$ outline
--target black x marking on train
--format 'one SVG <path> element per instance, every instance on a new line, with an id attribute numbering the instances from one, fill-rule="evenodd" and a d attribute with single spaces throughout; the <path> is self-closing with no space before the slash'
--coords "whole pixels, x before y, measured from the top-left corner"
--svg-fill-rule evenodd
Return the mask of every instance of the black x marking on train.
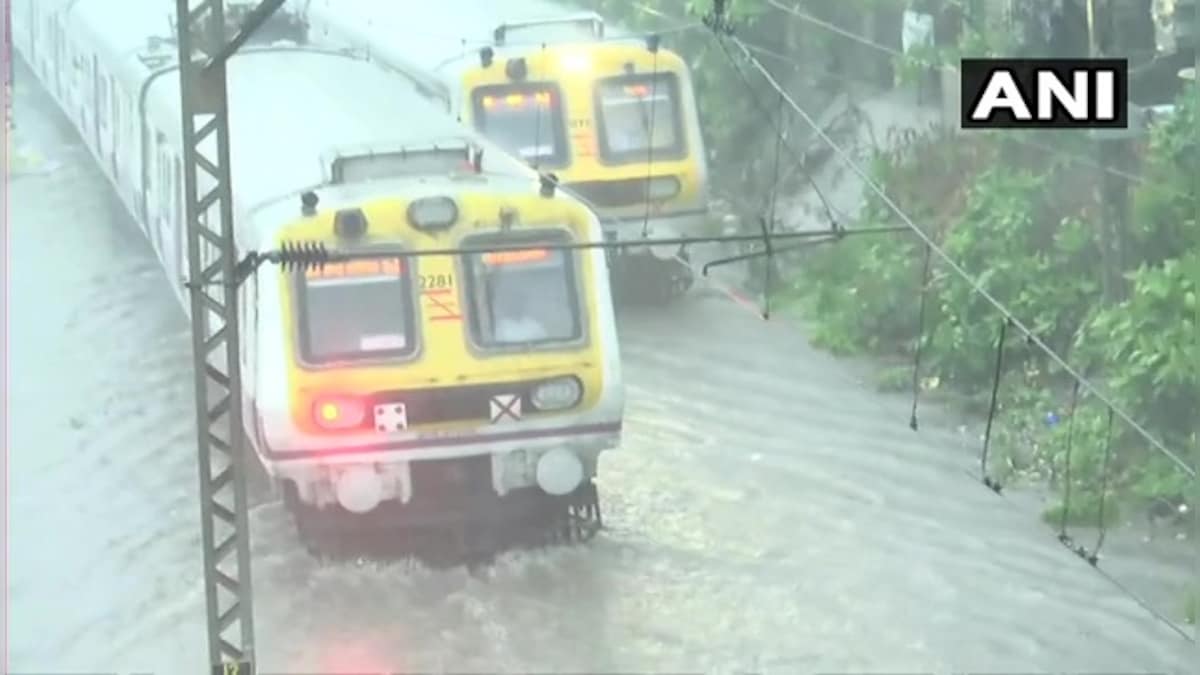
<path id="1" fill-rule="evenodd" d="M 520 421 L 520 397 L 516 395 L 498 395 L 491 398 L 492 409 L 491 422 L 496 423 L 506 416 L 515 421 Z"/>

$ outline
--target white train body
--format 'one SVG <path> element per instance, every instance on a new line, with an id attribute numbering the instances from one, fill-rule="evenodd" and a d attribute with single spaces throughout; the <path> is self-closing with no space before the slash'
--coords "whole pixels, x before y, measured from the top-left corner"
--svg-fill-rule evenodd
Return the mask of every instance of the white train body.
<path id="1" fill-rule="evenodd" d="M 245 47 L 228 62 L 234 222 L 239 253 L 276 249 L 291 230 L 307 231 L 299 197 L 310 190 L 319 194 L 321 209 L 371 209 L 388 200 L 529 198 L 538 194 L 537 175 L 526 166 L 457 123 L 404 76 L 350 54 L 279 43 L 268 47 Z M 413 466 L 439 458 L 490 457 L 495 495 L 535 485 L 539 460 L 550 450 L 565 449 L 580 460 L 588 478 L 595 473 L 597 454 L 619 442 L 623 403 L 617 340 L 603 249 L 566 253 L 583 268 L 601 271 L 579 287 L 592 347 L 598 349 L 596 382 L 603 382 L 586 409 L 526 418 L 497 434 L 484 422 L 446 433 L 398 427 L 385 433 L 372 427 L 336 435 L 314 433 L 298 421 L 298 397 L 314 378 L 327 377 L 338 368 L 309 372 L 293 358 L 297 327 L 287 310 L 291 276 L 268 264 L 240 288 L 245 433 L 268 472 L 309 506 L 350 508 L 339 491 L 346 476 L 381 502 L 407 503 L 413 492 Z M 187 243 L 184 216 L 180 86 L 172 30 L 173 3 L 162 0 L 13 0 L 13 36 L 16 48 L 67 115 L 156 252 L 172 288 L 186 310 Z M 391 170 L 386 163 L 362 165 L 377 178 L 355 182 L 331 180 L 335 158 L 369 161 L 371 152 L 397 157 L 398 148 L 456 147 L 484 149 L 482 173 L 456 178 L 443 168 Z M 365 367 L 347 366 L 348 377 L 403 377 L 406 366 L 403 362 L 364 375 Z M 584 210 L 578 202 L 562 192 L 541 201 L 551 208 Z M 600 222 L 589 212 L 583 239 L 600 240 Z M 395 243 L 406 246 L 428 245 L 428 238 L 407 231 Z M 501 380 L 504 371 L 492 361 L 491 375 Z M 438 371 L 443 384 L 459 373 Z M 430 331 L 427 319 L 416 329 Z M 427 353 L 435 338 L 424 339 Z"/>

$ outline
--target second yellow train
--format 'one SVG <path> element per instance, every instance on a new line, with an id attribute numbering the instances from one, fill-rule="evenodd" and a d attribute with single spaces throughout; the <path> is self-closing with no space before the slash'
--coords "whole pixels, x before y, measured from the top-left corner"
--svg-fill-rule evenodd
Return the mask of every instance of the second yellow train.
<path id="1" fill-rule="evenodd" d="M 612 256 L 613 273 L 643 296 L 668 300 L 685 292 L 695 280 L 685 249 L 679 245 L 646 247 L 638 241 L 699 235 L 709 215 L 706 155 L 687 62 L 649 37 L 640 38 L 593 13 L 574 11 L 544 0 L 446 0 L 431 5 L 403 0 L 303 0 L 296 8 L 314 40 L 327 40 L 367 52 L 371 58 L 422 80 L 440 96 L 452 113 L 543 173 L 554 173 L 566 189 L 587 203 L 599 214 L 608 240 L 631 244 Z"/>

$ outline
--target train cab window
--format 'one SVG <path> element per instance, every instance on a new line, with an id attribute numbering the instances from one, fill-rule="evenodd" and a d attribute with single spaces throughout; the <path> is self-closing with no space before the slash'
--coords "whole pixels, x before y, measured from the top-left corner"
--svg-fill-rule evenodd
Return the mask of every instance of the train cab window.
<path id="1" fill-rule="evenodd" d="M 474 93 L 474 111 L 477 128 L 486 136 L 507 151 L 528 162 L 544 166 L 560 166 L 566 164 L 567 158 L 564 112 L 557 87 L 546 85 L 503 85 L 477 88 Z"/>
<path id="2" fill-rule="evenodd" d="M 597 115 L 599 122 L 599 144 L 602 156 L 606 161 L 620 163 L 645 162 L 652 149 L 655 157 L 663 159 L 682 156 L 685 149 L 681 110 L 679 104 L 679 81 L 673 73 L 661 73 L 656 76 L 646 75 L 625 75 L 601 80 L 597 87 Z"/>
<path id="3" fill-rule="evenodd" d="M 473 254 L 468 257 L 468 287 L 475 310 L 470 316 L 470 328 L 476 343 L 485 348 L 500 348 L 512 346 L 533 346 L 574 341 L 583 336 L 573 254 L 569 251 L 535 247 L 548 243 L 544 237 L 528 249 Z"/>
<path id="4" fill-rule="evenodd" d="M 411 275 L 403 261 L 392 260 L 354 260 L 304 272 L 297 284 L 300 353 L 304 362 L 311 364 L 365 360 L 401 358 L 413 354 L 416 348 L 415 318 L 412 297 Z"/>

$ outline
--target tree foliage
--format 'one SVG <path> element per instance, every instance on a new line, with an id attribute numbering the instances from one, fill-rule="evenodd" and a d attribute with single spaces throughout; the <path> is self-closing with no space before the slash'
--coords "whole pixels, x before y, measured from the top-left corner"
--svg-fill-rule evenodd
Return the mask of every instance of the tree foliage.
<path id="1" fill-rule="evenodd" d="M 1195 448 L 1200 427 L 1200 341 L 1196 338 L 1197 278 L 1200 273 L 1200 188 L 1196 183 L 1200 159 L 1195 92 L 1181 98 L 1174 117 L 1154 129 L 1144 155 L 1144 182 L 1135 187 L 1133 217 L 1128 233 L 1129 295 L 1116 305 L 1104 301 L 1100 276 L 1099 195 L 1085 187 L 1099 178 L 1070 164 L 1023 165 L 1003 136 L 965 137 L 942 132 L 913 138 L 875 159 L 873 174 L 905 212 L 930 227 L 927 234 L 1040 339 L 1094 381 L 1122 409 L 1193 466 L 1200 464 Z M 816 341 L 835 350 L 909 354 L 917 338 L 916 306 L 922 271 L 922 247 L 909 239 L 856 239 L 809 260 L 793 281 L 793 292 L 816 322 Z M 928 284 L 923 369 L 928 377 L 970 394 L 985 394 L 990 386 L 1001 315 L 965 281 L 935 264 Z M 1061 475 L 1067 423 L 1047 428 L 1044 419 L 1048 411 L 1065 418 L 1069 381 L 1051 359 L 1019 340 L 1009 340 L 1006 355 L 1003 443 L 1035 455 L 1026 459 Z M 1142 500 L 1183 497 L 1186 475 L 1173 460 L 1147 442 L 1131 426 L 1115 424 L 1110 486 Z M 1097 490 L 1107 435 L 1107 411 L 1095 403 L 1081 407 L 1074 423 L 1073 481 L 1083 490 Z M 862 227 L 895 224 L 895 215 L 870 193 Z"/>
<path id="2" fill-rule="evenodd" d="M 1200 155 L 1195 90 L 1181 98 L 1177 114 L 1154 131 L 1142 152 L 1144 182 L 1134 190 L 1133 219 L 1125 240 L 1127 300 L 1107 305 L 1102 292 L 1101 177 L 1069 161 L 1054 161 L 1005 135 L 909 134 L 875 156 L 870 169 L 891 198 L 994 297 L 1075 368 L 1097 379 L 1118 404 L 1171 448 L 1196 448 L 1196 410 L 1200 410 L 1200 361 L 1194 323 L 1199 265 Z M 712 3 L 693 0 L 577 0 L 580 4 L 634 29 L 665 32 L 668 45 L 690 64 L 717 191 L 760 204 L 771 187 L 760 165 L 775 135 L 760 106 L 763 101 L 778 103 L 760 77 L 740 74 L 712 34 L 697 23 Z M 849 239 L 808 259 L 792 278 L 792 295 L 814 320 L 814 340 L 833 351 L 911 354 L 918 338 L 917 311 L 924 250 L 912 236 Z M 740 39 L 764 50 L 756 55 L 798 99 L 815 98 L 846 88 L 848 82 L 902 80 L 924 67 L 954 63 L 960 56 L 1011 53 L 1017 40 L 1000 17 L 960 2 L 965 24 L 957 44 L 913 51 L 898 60 L 820 26 L 791 17 L 767 0 L 729 0 Z M 927 283 L 923 367 L 928 380 L 978 398 L 988 393 L 1000 318 L 987 301 L 936 260 Z M 1049 427 L 1042 421 L 1049 410 L 1065 415 L 1068 381 L 1052 361 L 1019 340 L 1008 341 L 1003 444 L 1038 448 L 1027 462 L 1060 474 L 1065 424 Z M 1121 483 L 1144 497 L 1179 494 L 1182 472 L 1123 423 L 1116 432 Z M 897 21 L 906 3 L 896 0 L 785 0 L 784 4 L 818 20 L 881 42 L 880 22 Z M 1105 410 L 1085 404 L 1076 419 L 1080 480 L 1098 479 Z M 861 226 L 896 225 L 895 214 L 872 193 L 867 191 Z M 1080 135 L 1056 134 L 1052 148 L 1078 154 L 1090 151 L 1090 141 Z"/>
<path id="3" fill-rule="evenodd" d="M 874 155 L 869 170 L 891 199 L 991 295 L 1140 424 L 1193 467 L 1200 467 L 1200 340 L 1196 330 L 1200 281 L 1200 91 L 1194 85 L 1180 97 L 1175 115 L 1155 129 L 1140 151 L 1142 181 L 1134 187 L 1131 224 L 1123 235 L 1125 298 L 1115 303 L 1104 292 L 1103 176 L 1077 163 L 1030 150 L 1027 135 L 1019 146 L 1011 136 L 954 134 L 944 130 L 906 135 Z M 936 259 L 924 279 L 924 248 L 913 236 L 850 238 L 810 255 L 791 273 L 790 296 L 811 321 L 814 342 L 836 352 L 911 356 L 920 337 L 924 388 L 946 388 L 982 404 L 989 396 L 1001 318 L 988 301 Z M 1186 499 L 1200 509 L 1200 495 L 1186 495 L 1185 472 L 1126 423 L 1116 422 L 1110 432 L 1108 410 L 1093 397 L 1084 396 L 1070 418 L 1072 379 L 1039 349 L 1011 337 L 1006 344 L 1000 411 L 993 442 L 1011 470 L 1039 472 L 1064 488 L 1069 467 L 1073 499 L 1047 512 L 1047 520 L 1096 524 L 1103 501 L 1105 522 L 1117 519 L 1111 493 L 1141 501 Z M 909 80 L 928 67 L 954 64 L 963 56 L 1040 52 L 1037 41 L 1021 43 L 989 3 L 950 1 L 964 9 L 964 30 L 955 45 L 917 49 L 898 59 L 807 21 L 794 20 L 767 0 L 728 0 L 741 40 L 762 50 L 755 54 L 799 101 L 822 100 L 859 83 L 878 90 Z M 773 186 L 759 164 L 776 137 L 755 99 L 777 102 L 760 77 L 742 77 L 707 28 L 670 31 L 666 43 L 690 64 L 717 193 L 760 202 Z M 880 27 L 895 31 L 904 0 L 784 0 L 786 5 L 854 34 L 885 43 Z M 680 0 L 576 0 L 631 27 L 658 32 L 697 22 L 712 3 Z M 1049 149 L 1076 155 L 1093 152 L 1095 143 L 1082 134 L 1062 134 L 1036 139 Z M 896 214 L 869 190 L 858 227 L 897 225 Z M 1046 3 L 1020 3 L 1027 13 L 1013 20 L 1025 26 L 1049 25 Z M 925 330 L 916 321 L 922 292 L 926 303 Z M 1200 591 L 1193 590 L 1188 611 L 1193 621 Z"/>

